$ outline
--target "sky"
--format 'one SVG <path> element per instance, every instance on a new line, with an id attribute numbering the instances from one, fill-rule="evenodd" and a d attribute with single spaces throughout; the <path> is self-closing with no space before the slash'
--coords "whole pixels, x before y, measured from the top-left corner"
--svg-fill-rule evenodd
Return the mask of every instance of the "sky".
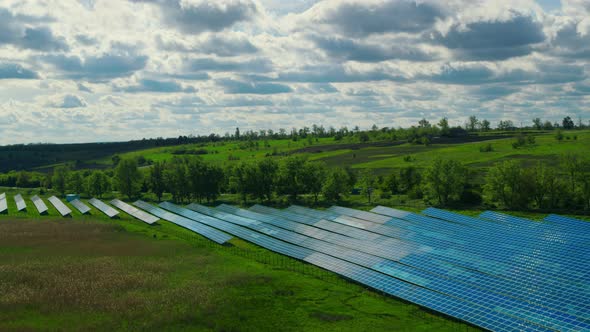
<path id="1" fill-rule="evenodd" d="M 142 138 L 233 133 L 237 126 L 242 130 L 277 129 L 318 125 L 338 127 L 404 127 L 416 124 L 422 117 L 434 122 L 446 116 L 452 125 L 462 125 L 471 114 L 495 123 L 504 119 L 527 125 L 535 117 L 558 122 L 565 116 L 590 121 L 590 0 L 515 0 L 509 1 L 439 0 L 289 0 L 1 0 L 0 5 L 0 144 L 117 141 Z"/>

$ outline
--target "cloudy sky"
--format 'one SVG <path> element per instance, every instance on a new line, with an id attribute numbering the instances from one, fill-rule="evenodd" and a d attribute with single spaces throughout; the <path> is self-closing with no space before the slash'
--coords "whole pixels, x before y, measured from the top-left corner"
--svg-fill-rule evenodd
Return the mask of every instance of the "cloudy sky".
<path id="1" fill-rule="evenodd" d="M 534 116 L 557 121 L 568 115 L 590 121 L 590 0 L 513 0 L 509 1 L 439 0 L 288 0 L 1 0 L 0 5 L 0 144 L 43 142 L 83 142 L 123 140 L 150 137 L 233 132 L 234 128 L 250 129 L 303 127 L 315 123 L 327 126 L 409 126 L 423 117 L 434 121 L 446 115 L 453 124 L 463 124 L 470 114 L 495 122 L 507 119 L 528 124 Z"/>

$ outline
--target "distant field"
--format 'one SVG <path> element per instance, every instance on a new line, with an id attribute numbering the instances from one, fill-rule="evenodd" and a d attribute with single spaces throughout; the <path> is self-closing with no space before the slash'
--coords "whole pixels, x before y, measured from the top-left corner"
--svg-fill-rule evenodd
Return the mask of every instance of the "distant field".
<path id="1" fill-rule="evenodd" d="M 280 331 L 323 330 L 354 331 L 385 330 L 408 331 L 477 331 L 471 327 L 425 311 L 416 306 L 366 290 L 318 268 L 272 253 L 236 239 L 228 246 L 217 246 L 199 236 L 165 222 L 151 228 L 138 222 L 126 219 L 115 221 L 75 217 L 70 220 L 53 217 L 33 218 L 4 217 L 0 220 L 0 330 L 58 330 L 73 327 L 78 330 L 155 330 Z"/>

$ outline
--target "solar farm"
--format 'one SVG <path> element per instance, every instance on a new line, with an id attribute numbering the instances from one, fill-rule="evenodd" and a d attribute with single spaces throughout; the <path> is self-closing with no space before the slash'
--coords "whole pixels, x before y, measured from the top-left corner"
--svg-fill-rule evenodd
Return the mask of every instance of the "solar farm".
<path id="1" fill-rule="evenodd" d="M 168 222 L 189 230 L 221 246 L 235 237 L 272 251 L 332 272 L 349 281 L 487 330 L 500 331 L 590 331 L 590 271 L 586 265 L 590 256 L 590 222 L 552 214 L 540 222 L 491 211 L 486 211 L 474 217 L 434 208 L 415 213 L 378 205 L 369 212 L 336 206 L 319 210 L 294 205 L 282 210 L 256 204 L 248 209 L 223 204 L 214 208 L 196 204 L 181 206 L 168 202 L 155 205 L 140 200 L 130 204 L 116 199 L 106 203 L 93 197 L 85 204 L 78 199 L 68 203 L 83 215 L 94 208 L 110 218 L 116 218 L 120 211 L 146 223 L 144 227 L 156 227 L 160 223 Z M 71 216 L 72 211 L 64 201 L 53 196 L 47 199 L 63 217 Z M 7 212 L 7 199 L 14 199 L 18 210 L 27 208 L 22 196 L 9 197 L 0 194 L 0 212 Z M 44 200 L 37 195 L 29 198 L 40 214 L 46 213 L 48 208 Z"/>

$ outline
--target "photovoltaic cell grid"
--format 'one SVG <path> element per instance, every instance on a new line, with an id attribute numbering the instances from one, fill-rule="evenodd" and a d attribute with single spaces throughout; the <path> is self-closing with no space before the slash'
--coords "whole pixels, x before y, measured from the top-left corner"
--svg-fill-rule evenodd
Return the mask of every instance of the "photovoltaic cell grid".
<path id="1" fill-rule="evenodd" d="M 87 202 L 102 212 L 110 218 L 113 218 L 119 214 L 119 211 L 118 211 L 100 200 L 96 199 L 97 198 L 92 198 Z"/>
<path id="2" fill-rule="evenodd" d="M 533 322 L 513 317 L 509 313 L 501 311 L 489 304 L 485 306 L 463 299 L 459 301 L 454 297 L 445 297 L 436 292 L 412 283 L 408 283 L 392 277 L 397 276 L 411 276 L 410 272 L 405 271 L 403 265 L 388 261 L 369 255 L 364 254 L 330 243 L 282 229 L 266 223 L 251 219 L 228 214 L 221 211 L 197 205 L 193 203 L 187 207 L 217 218 L 259 231 L 260 233 L 314 250 L 321 256 L 339 266 L 343 265 L 363 271 L 362 275 L 352 275 L 333 269 L 331 270 L 396 296 L 422 304 L 426 303 L 418 296 L 411 298 L 410 294 L 405 294 L 399 290 L 411 286 L 413 294 L 417 295 L 421 293 L 428 298 L 435 296 L 445 300 L 446 306 L 441 312 L 450 314 L 449 308 L 457 307 L 453 312 L 457 318 L 465 318 L 465 313 L 460 310 L 467 310 L 471 312 L 486 313 L 485 317 L 473 315 L 469 321 L 480 326 L 488 328 L 497 322 L 496 330 L 524 330 L 531 327 L 535 330 L 546 330 L 544 327 Z M 497 305 L 503 305 L 505 310 L 515 310 L 521 303 L 507 299 L 498 299 L 492 304 Z M 426 283 L 429 281 L 420 278 L 419 271 L 412 271 L 417 275 L 413 276 L 415 281 Z M 383 284 L 395 284 L 394 289 L 383 288 Z M 429 307 L 440 308 L 443 302 L 437 304 L 433 302 Z M 383 283 L 371 284 L 376 278 L 383 280 Z M 476 299 L 483 294 L 472 294 L 470 299 Z M 438 282 L 439 289 L 445 286 L 443 282 Z M 324 267 L 328 266 L 310 261 L 315 264 Z M 462 291 L 467 292 L 468 288 L 464 287 Z M 431 275 L 431 281 L 436 281 Z M 545 311 L 541 307 L 540 312 Z M 336 243 L 336 239 L 331 239 Z"/>
<path id="3" fill-rule="evenodd" d="M 109 203 L 122 210 L 133 217 L 151 225 L 157 222 L 159 218 L 138 209 L 118 199 L 114 199 Z"/>
<path id="4" fill-rule="evenodd" d="M 18 194 L 14 196 L 14 199 L 17 207 L 17 211 L 21 211 L 25 209 L 26 209 L 26 204 L 24 200 L 21 195 L 22 194 Z"/>
<path id="5" fill-rule="evenodd" d="M 191 220 L 174 214 L 153 206 L 145 202 L 139 200 L 134 203 L 134 205 L 158 217 L 188 229 L 210 239 L 215 242 L 222 244 L 230 240 L 232 237 L 224 233 L 205 225 L 197 223 Z"/>
<path id="6" fill-rule="evenodd" d="M 3 194 L 0 194 L 0 213 L 4 213 L 7 212 L 8 209 L 6 197 L 5 193 L 1 193 Z"/>
<path id="7" fill-rule="evenodd" d="M 48 198 L 48 200 L 58 211 L 63 217 L 70 215 L 72 212 L 60 199 L 55 196 L 52 196 Z"/>
<path id="8" fill-rule="evenodd" d="M 48 208 L 41 198 L 40 198 L 36 195 L 35 195 L 31 197 L 31 200 L 36 207 L 39 213 L 42 214 L 46 213 L 48 210 Z"/>
<path id="9" fill-rule="evenodd" d="M 89 212 L 90 211 L 90 207 L 89 207 L 78 199 L 76 199 L 70 202 L 70 204 L 76 208 L 80 213 L 85 214 Z"/>

